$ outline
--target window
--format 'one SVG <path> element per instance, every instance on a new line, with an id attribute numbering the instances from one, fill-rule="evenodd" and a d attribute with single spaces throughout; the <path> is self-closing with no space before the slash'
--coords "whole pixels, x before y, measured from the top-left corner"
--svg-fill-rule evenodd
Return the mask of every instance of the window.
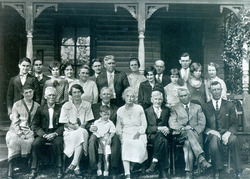
<path id="1" fill-rule="evenodd" d="M 77 67 L 85 64 L 89 64 L 90 58 L 90 33 L 88 28 L 70 27 L 63 27 L 62 31 L 61 46 L 61 61 L 62 63 L 69 62 L 73 64 L 75 68 L 75 72 Z"/>

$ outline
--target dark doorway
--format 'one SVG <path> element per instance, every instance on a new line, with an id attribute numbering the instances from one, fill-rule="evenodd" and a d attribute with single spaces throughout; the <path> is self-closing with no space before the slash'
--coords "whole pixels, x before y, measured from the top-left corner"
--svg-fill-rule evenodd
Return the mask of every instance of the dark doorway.
<path id="1" fill-rule="evenodd" d="M 164 22 L 162 27 L 162 58 L 165 62 L 166 66 L 166 72 L 169 73 L 169 72 L 172 68 L 176 68 L 180 69 L 180 67 L 179 60 L 181 55 L 186 52 L 189 53 L 192 60 L 192 62 L 198 62 L 202 64 L 203 66 L 204 59 L 203 42 L 202 44 L 203 32 L 203 23 L 201 20 L 181 19 L 172 19 Z"/>

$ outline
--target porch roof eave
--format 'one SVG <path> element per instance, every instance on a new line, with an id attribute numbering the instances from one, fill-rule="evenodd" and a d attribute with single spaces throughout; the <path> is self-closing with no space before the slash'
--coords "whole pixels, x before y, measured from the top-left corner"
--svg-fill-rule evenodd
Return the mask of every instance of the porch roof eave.
<path id="1" fill-rule="evenodd" d="M 216 4 L 237 5 L 244 4 L 249 4 L 249 0 L 166 0 L 153 0 L 155 1 L 149 0 L 0 0 L 0 2 L 4 2 L 9 3 L 13 2 L 14 3 L 22 3 L 26 2 L 43 3 L 140 3 L 138 2 L 146 3 L 150 3 L 158 4 L 156 3 L 173 4 Z"/>

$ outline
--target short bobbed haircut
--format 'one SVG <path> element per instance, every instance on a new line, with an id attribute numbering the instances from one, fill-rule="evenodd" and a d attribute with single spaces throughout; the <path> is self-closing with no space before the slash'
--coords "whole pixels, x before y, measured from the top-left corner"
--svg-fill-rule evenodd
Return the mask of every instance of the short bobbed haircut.
<path id="1" fill-rule="evenodd" d="M 213 62 L 211 62 L 207 65 L 207 69 L 209 66 L 215 67 L 216 71 L 216 73 L 218 73 L 219 67 L 219 65 Z"/>
<path id="2" fill-rule="evenodd" d="M 156 75 L 156 72 L 154 67 L 153 66 L 149 66 L 151 67 L 146 68 L 144 72 L 144 76 L 146 76 L 150 73 L 148 72 L 153 72 L 154 75 Z"/>
<path id="3" fill-rule="evenodd" d="M 140 67 L 140 62 L 138 58 L 131 58 L 129 61 L 129 67 L 130 65 L 130 64 L 132 61 L 136 61 L 138 65 L 139 69 Z"/>
<path id="4" fill-rule="evenodd" d="M 83 95 L 84 91 L 81 85 L 77 84 L 75 84 L 71 86 L 69 93 L 69 95 L 72 95 L 73 88 L 80 90 L 80 91 Z"/>
<path id="5" fill-rule="evenodd" d="M 194 72 L 199 70 L 200 68 L 202 71 L 202 65 L 199 63 L 195 62 L 191 64 L 190 69 L 190 73 L 193 74 Z"/>
<path id="6" fill-rule="evenodd" d="M 180 77 L 179 70 L 176 68 L 174 68 L 170 70 L 170 76 L 173 75 L 178 75 L 176 76 Z"/>
<path id="7" fill-rule="evenodd" d="M 49 72 L 52 73 L 53 68 L 58 68 L 61 73 L 61 63 L 57 61 L 53 61 L 49 66 Z"/>
<path id="8" fill-rule="evenodd" d="M 110 107 L 106 105 L 102 105 L 100 108 L 100 112 L 105 112 L 105 113 L 110 111 L 112 109 Z"/>
<path id="9" fill-rule="evenodd" d="M 24 90 L 27 90 L 32 89 L 34 92 L 34 87 L 30 84 L 26 84 L 22 87 L 21 91 L 23 94 Z"/>

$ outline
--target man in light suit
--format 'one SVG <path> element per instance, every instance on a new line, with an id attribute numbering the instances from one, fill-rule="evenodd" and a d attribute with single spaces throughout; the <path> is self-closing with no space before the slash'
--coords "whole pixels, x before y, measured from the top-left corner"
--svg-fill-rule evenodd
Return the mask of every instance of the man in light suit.
<path id="1" fill-rule="evenodd" d="M 185 169 L 186 173 L 186 179 L 193 178 L 193 166 L 194 156 L 201 165 L 204 170 L 212 166 L 205 160 L 204 156 L 204 152 L 199 141 L 203 140 L 202 139 L 202 134 L 204 130 L 206 122 L 204 114 L 200 105 L 196 104 L 190 102 L 190 94 L 187 88 L 183 87 L 178 89 L 178 94 L 180 102 L 172 108 L 171 115 L 169 119 L 169 124 L 170 128 L 174 130 L 172 135 L 176 134 L 176 140 L 180 142 L 184 142 L 183 150 L 184 150 Z"/>
<path id="2" fill-rule="evenodd" d="M 39 85 L 39 94 L 38 92 L 39 98 L 39 104 L 41 104 L 41 100 L 43 95 L 43 87 L 46 81 L 50 79 L 51 78 L 43 74 L 43 61 L 39 59 L 34 59 L 33 61 L 33 65 L 34 75 L 38 81 Z"/>
<path id="3" fill-rule="evenodd" d="M 171 82 L 170 77 L 168 75 L 164 74 L 165 66 L 165 65 L 164 61 L 160 60 L 159 60 L 155 61 L 154 67 L 156 72 L 156 73 L 155 77 L 158 83 L 164 87 Z"/>
<path id="4" fill-rule="evenodd" d="M 19 74 L 16 76 L 11 78 L 11 80 L 10 80 L 7 92 L 7 104 L 8 114 L 11 120 L 12 118 L 11 116 L 13 104 L 17 101 L 23 98 L 22 93 L 21 95 L 22 89 L 22 87 L 25 85 L 30 85 L 34 88 L 35 92 L 34 95 L 33 100 L 39 103 L 39 85 L 37 79 L 28 73 L 31 67 L 31 61 L 30 59 L 25 57 L 25 58 L 20 59 L 19 62 L 18 66 L 19 68 Z"/>
<path id="5" fill-rule="evenodd" d="M 170 114 L 170 110 L 164 106 L 162 106 L 163 100 L 163 94 L 159 91 L 153 91 L 151 95 L 152 106 L 145 110 L 145 114 L 147 119 L 148 126 L 146 131 L 148 140 L 148 143 L 153 144 L 153 157 L 152 162 L 150 166 L 146 171 L 146 173 L 154 173 L 156 169 L 158 162 L 160 166 L 160 170 L 161 178 L 167 179 L 167 170 L 170 166 L 169 161 L 169 156 L 168 147 L 170 136 L 170 130 L 168 126 L 168 121 Z"/>
<path id="6" fill-rule="evenodd" d="M 58 170 L 57 178 L 63 178 L 62 167 L 63 142 L 63 124 L 59 123 L 59 119 L 60 115 L 61 107 L 60 105 L 56 104 L 56 94 L 57 92 L 55 88 L 50 86 L 45 89 L 45 95 L 44 95 L 47 103 L 39 107 L 34 117 L 32 124 L 32 129 L 34 132 L 36 137 L 33 143 L 32 144 L 32 154 L 31 173 L 28 179 L 32 179 L 36 177 L 36 174 L 38 162 L 38 158 L 41 157 L 42 151 L 46 142 L 50 142 L 52 143 L 52 147 L 53 155 L 55 156 L 57 168 Z"/>
<path id="7" fill-rule="evenodd" d="M 127 75 L 123 72 L 122 72 L 115 70 L 116 64 L 115 57 L 112 55 L 108 55 L 104 57 L 104 66 L 106 69 L 106 71 L 101 73 L 98 77 L 97 76 L 96 83 L 100 94 L 101 89 L 106 86 L 107 86 L 112 89 L 111 102 L 113 104 L 114 104 L 119 107 L 125 104 L 123 100 L 122 99 L 122 94 L 125 89 L 129 86 L 129 81 L 128 83 Z"/>
<path id="8" fill-rule="evenodd" d="M 92 125 L 94 121 L 99 119 L 101 117 L 100 114 L 100 107 L 104 105 L 109 106 L 111 110 L 110 111 L 110 119 L 116 126 L 116 122 L 117 114 L 116 114 L 118 107 L 113 104 L 110 103 L 112 93 L 111 89 L 107 87 L 103 87 L 101 90 L 100 97 L 102 101 L 96 104 L 92 104 L 92 109 L 94 116 L 94 120 L 90 121 L 89 122 L 85 128 L 89 129 L 90 133 L 96 132 L 97 131 L 97 127 L 93 125 Z M 114 135 L 112 138 L 111 145 L 111 171 L 114 179 L 116 177 L 118 170 L 119 163 L 121 160 L 121 144 L 118 136 Z M 93 134 L 90 135 L 89 144 L 89 160 L 91 172 L 93 174 L 95 174 L 97 170 L 98 142 L 98 138 Z"/>
<path id="9" fill-rule="evenodd" d="M 211 83 L 210 91 L 212 95 L 212 99 L 210 102 L 206 103 L 204 107 L 204 111 L 207 121 L 205 132 L 206 136 L 206 140 L 205 140 L 209 147 L 211 158 L 212 164 L 215 174 L 215 178 L 218 179 L 220 176 L 220 172 L 223 167 L 221 148 L 224 145 L 228 145 L 232 155 L 232 160 L 234 165 L 235 173 L 235 178 L 240 178 L 242 169 L 241 156 L 239 143 L 236 135 L 235 134 L 238 129 L 238 120 L 236 116 L 235 107 L 233 103 L 229 101 L 224 100 L 221 98 L 222 94 L 222 86 L 217 80 Z"/>

